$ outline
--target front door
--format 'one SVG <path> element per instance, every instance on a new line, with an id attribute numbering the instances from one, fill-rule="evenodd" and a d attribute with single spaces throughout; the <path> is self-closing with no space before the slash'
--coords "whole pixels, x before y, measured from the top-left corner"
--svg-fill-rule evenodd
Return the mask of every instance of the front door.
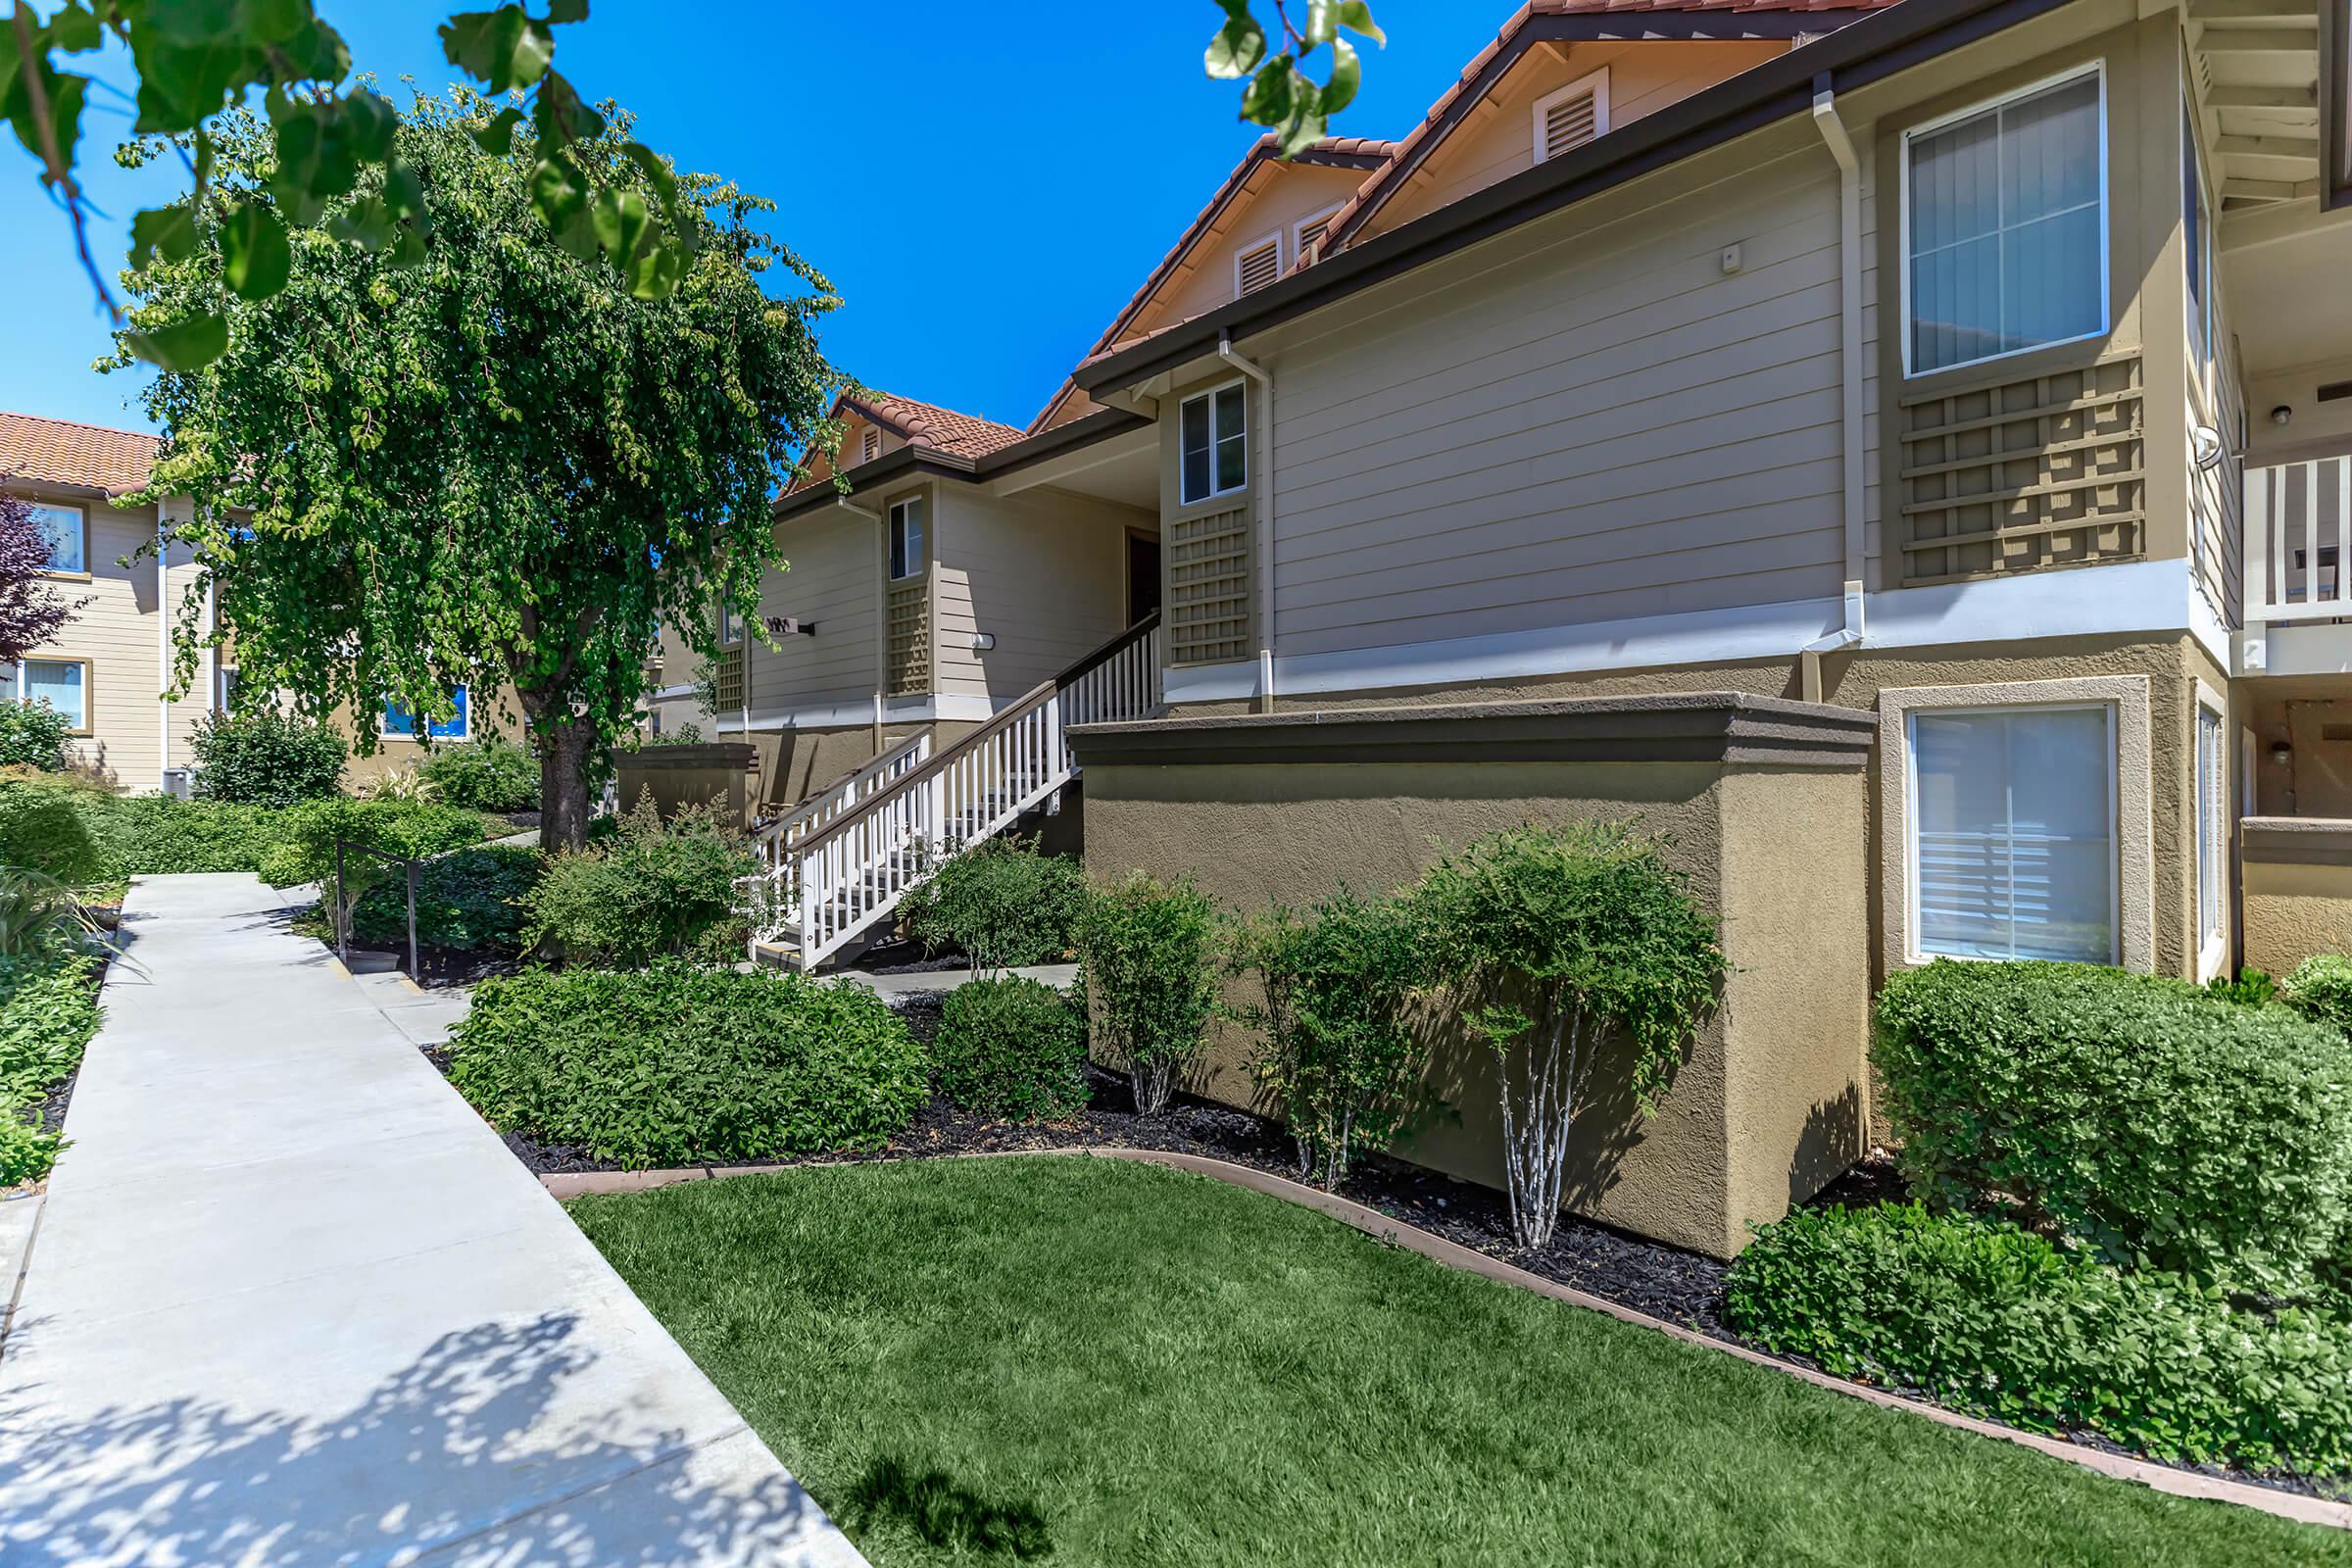
<path id="1" fill-rule="evenodd" d="M 1134 624 L 1159 609 L 1161 604 L 1160 544 L 1156 538 L 1130 533 L 1127 538 L 1128 603 L 1129 622 Z"/>

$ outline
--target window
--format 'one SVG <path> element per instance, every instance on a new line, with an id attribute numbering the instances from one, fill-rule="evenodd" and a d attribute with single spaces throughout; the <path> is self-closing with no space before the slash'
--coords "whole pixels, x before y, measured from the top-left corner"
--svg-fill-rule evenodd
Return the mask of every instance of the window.
<path id="1" fill-rule="evenodd" d="M 226 713 L 234 710 L 239 694 L 238 667 L 232 664 L 222 664 L 216 673 L 215 708 L 218 712 Z"/>
<path id="2" fill-rule="evenodd" d="M 61 573 L 82 573 L 87 571 L 86 514 L 78 507 L 40 503 L 30 506 L 35 525 L 51 543 L 47 570 Z"/>
<path id="3" fill-rule="evenodd" d="M 2210 372 L 2213 357 L 2210 297 L 2213 285 L 2211 218 L 2191 110 L 2183 105 L 2181 157 L 2182 172 L 2183 252 L 2186 286 L 2188 339 L 2194 358 Z"/>
<path id="4" fill-rule="evenodd" d="M 2197 710 L 2196 746 L 2196 780 L 2199 979 L 2218 973 L 2227 953 L 2227 864 L 2228 819 L 2227 749 L 2224 743 L 2224 714 L 2201 700 Z"/>
<path id="5" fill-rule="evenodd" d="M 462 684 L 452 688 L 452 711 L 449 717 L 429 719 L 424 726 L 426 735 L 435 740 L 465 740 L 468 738 L 469 705 L 469 688 Z M 387 737 L 416 738 L 418 734 L 418 716 L 389 699 L 384 706 L 382 731 Z"/>
<path id="6" fill-rule="evenodd" d="M 85 736 L 91 734 L 91 672 L 88 661 L 71 660 L 27 659 L 22 662 L 24 700 L 32 703 L 44 703 L 69 719 L 74 734 Z"/>
<path id="7" fill-rule="evenodd" d="M 2118 961 L 2118 888 L 2114 711 L 2107 703 L 2065 707 L 1913 710 L 1908 716 L 1911 928 L 1919 956 Z"/>
<path id="8" fill-rule="evenodd" d="M 1237 297 L 1267 286 L 1279 278 L 1281 271 L 1281 243 L 1278 231 L 1238 253 L 1235 261 Z"/>
<path id="9" fill-rule="evenodd" d="M 1190 505 L 1244 489 L 1248 482 L 1246 388 L 1239 381 L 1184 401 L 1180 418 L 1181 466 L 1180 504 Z"/>
<path id="10" fill-rule="evenodd" d="M 923 498 L 917 496 L 896 503 L 889 510 L 890 577 L 894 580 L 911 577 L 924 570 L 924 550 Z"/>
<path id="11" fill-rule="evenodd" d="M 1905 134 L 1906 360 L 1908 373 L 1922 373 L 2099 334 L 2107 327 L 2103 75 L 2096 69 Z"/>
<path id="12" fill-rule="evenodd" d="M 879 456 L 881 439 L 879 430 L 869 427 L 863 432 L 861 440 L 861 462 L 870 463 Z"/>
<path id="13" fill-rule="evenodd" d="M 1608 74 L 1605 69 L 1538 99 L 1534 107 L 1534 161 L 1541 164 L 1589 143 L 1608 129 Z"/>

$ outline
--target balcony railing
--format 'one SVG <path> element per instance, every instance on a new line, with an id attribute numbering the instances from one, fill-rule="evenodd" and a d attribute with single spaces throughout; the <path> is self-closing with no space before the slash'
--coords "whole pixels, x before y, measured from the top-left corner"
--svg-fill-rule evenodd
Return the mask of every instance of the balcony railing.
<path id="1" fill-rule="evenodd" d="M 2352 618 L 2352 584 L 2345 569 L 2352 564 L 2352 454 L 2248 469 L 2245 476 L 2246 617 L 2249 623 Z"/>

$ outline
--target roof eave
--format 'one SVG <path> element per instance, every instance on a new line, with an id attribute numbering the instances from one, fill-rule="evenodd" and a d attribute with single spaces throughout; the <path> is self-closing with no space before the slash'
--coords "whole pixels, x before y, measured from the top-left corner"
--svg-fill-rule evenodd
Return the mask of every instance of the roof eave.
<path id="1" fill-rule="evenodd" d="M 784 494 L 771 503 L 771 517 L 778 522 L 913 477 L 939 477 L 977 482 L 1105 440 L 1152 422 L 1128 411 L 1105 408 L 970 460 L 930 449 L 906 445 L 844 472 L 850 488 L 846 495 L 827 479 Z"/>

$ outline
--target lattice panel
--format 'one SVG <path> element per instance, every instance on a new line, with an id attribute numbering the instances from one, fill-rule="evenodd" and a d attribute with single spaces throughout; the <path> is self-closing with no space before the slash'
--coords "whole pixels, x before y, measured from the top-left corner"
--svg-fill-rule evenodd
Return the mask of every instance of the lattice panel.
<path id="1" fill-rule="evenodd" d="M 931 690 L 932 659 L 928 581 L 926 577 L 889 585 L 887 608 L 887 667 L 889 695 L 922 694 Z"/>
<path id="2" fill-rule="evenodd" d="M 1246 507 L 1176 519 L 1168 528 L 1168 602 L 1165 622 L 1171 663 L 1214 662 L 1250 658 L 1250 509 Z"/>
<path id="3" fill-rule="evenodd" d="M 715 663 L 715 697 L 717 711 L 722 714 L 739 710 L 744 705 L 744 650 L 737 648 L 719 654 Z"/>
<path id="4" fill-rule="evenodd" d="M 2145 551 L 2145 453 L 2142 363 L 2137 354 L 2112 357 L 2073 370 L 1981 381 L 1903 399 L 1899 486 L 1903 583 L 1912 586 L 2136 557 Z"/>

